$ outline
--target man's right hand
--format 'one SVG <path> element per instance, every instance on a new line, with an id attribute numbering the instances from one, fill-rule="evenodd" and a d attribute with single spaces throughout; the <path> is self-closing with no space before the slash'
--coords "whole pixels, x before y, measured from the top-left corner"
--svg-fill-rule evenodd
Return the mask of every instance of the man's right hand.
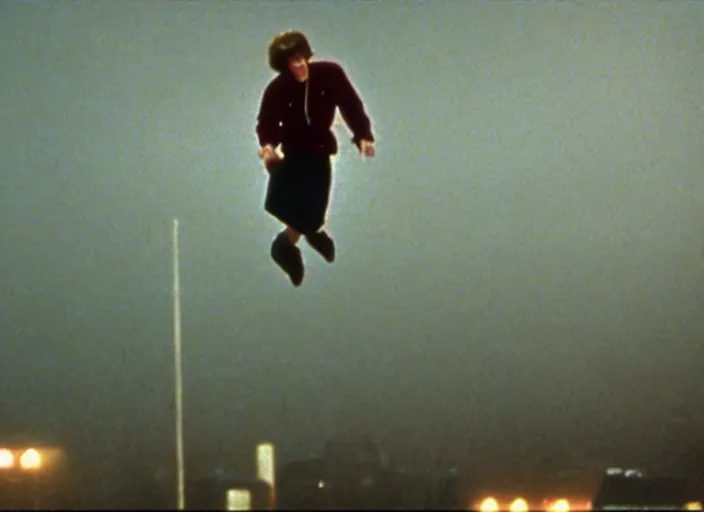
<path id="1" fill-rule="evenodd" d="M 267 145 L 260 148 L 258 152 L 258 156 L 263 160 L 264 165 L 269 172 L 274 169 L 283 161 L 283 157 L 278 154 L 274 147 L 270 145 Z"/>

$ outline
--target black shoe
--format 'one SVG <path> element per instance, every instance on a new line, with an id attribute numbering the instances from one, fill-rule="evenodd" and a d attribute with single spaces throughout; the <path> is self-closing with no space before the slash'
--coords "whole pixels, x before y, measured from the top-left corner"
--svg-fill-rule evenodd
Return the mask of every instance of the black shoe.
<path id="1" fill-rule="evenodd" d="M 291 243 L 285 232 L 278 235 L 274 240 L 271 247 L 271 257 L 286 273 L 289 277 L 293 285 L 297 287 L 301 284 L 304 276 L 304 267 L 300 249 Z"/>
<path id="2" fill-rule="evenodd" d="M 309 244 L 313 248 L 324 257 L 325 260 L 331 263 L 335 260 L 335 246 L 333 241 L 325 231 L 320 231 L 315 233 L 304 235 Z"/>

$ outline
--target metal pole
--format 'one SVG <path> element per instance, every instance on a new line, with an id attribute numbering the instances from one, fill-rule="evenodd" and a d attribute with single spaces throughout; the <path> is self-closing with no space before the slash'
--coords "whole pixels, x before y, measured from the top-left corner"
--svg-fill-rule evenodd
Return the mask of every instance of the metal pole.
<path id="1" fill-rule="evenodd" d="M 183 444 L 183 400 L 182 367 L 181 323 L 180 300 L 179 252 L 178 235 L 178 220 L 174 218 L 173 231 L 173 283 L 174 315 L 174 351 L 176 422 L 176 447 L 178 479 L 177 487 L 178 499 L 178 510 L 185 510 L 184 449 Z"/>

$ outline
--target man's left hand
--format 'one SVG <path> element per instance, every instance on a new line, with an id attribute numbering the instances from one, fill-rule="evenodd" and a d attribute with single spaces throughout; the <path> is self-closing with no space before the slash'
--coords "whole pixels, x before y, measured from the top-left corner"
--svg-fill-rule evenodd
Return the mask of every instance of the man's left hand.
<path id="1" fill-rule="evenodd" d="M 359 150 L 362 155 L 367 157 L 371 157 L 375 156 L 375 142 L 368 140 L 361 140 Z"/>

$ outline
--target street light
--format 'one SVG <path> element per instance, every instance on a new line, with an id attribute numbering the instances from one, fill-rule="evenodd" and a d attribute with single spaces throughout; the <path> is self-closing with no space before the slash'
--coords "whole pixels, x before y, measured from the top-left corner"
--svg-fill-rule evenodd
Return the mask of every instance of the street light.
<path id="1" fill-rule="evenodd" d="M 496 512 L 499 510 L 499 506 L 497 500 L 492 497 L 490 497 L 483 500 L 480 506 L 480 512 Z"/>
<path id="2" fill-rule="evenodd" d="M 550 512 L 569 512 L 570 508 L 568 500 L 564 499 L 560 499 L 556 501 L 550 506 Z"/>
<path id="3" fill-rule="evenodd" d="M 41 456 L 37 450 L 30 448 L 23 453 L 20 458 L 20 464 L 23 469 L 27 470 L 31 470 L 38 469 L 41 465 Z"/>
<path id="4" fill-rule="evenodd" d="M 514 500 L 510 506 L 510 512 L 528 512 L 529 508 L 529 507 L 526 501 L 522 498 L 516 498 L 518 499 Z"/>
<path id="5" fill-rule="evenodd" d="M 9 450 L 5 449 L 0 449 L 0 469 L 8 469 L 13 467 L 14 463 L 14 457 L 13 453 Z"/>

